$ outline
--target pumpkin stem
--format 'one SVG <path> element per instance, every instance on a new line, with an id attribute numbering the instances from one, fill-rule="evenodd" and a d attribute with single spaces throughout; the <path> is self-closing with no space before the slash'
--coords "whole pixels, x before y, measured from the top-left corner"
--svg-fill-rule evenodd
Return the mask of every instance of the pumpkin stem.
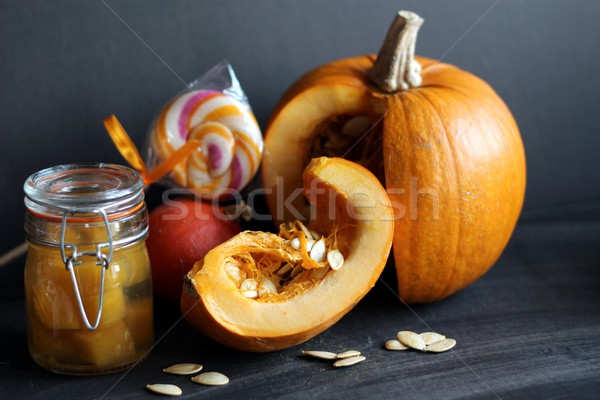
<path id="1" fill-rule="evenodd" d="M 415 48 L 418 31 L 424 21 L 420 16 L 415 13 L 408 11 L 399 11 L 391 25 L 375 62 L 373 66 L 368 73 L 368 79 L 373 83 L 381 90 L 387 93 L 393 93 L 412 88 L 419 87 L 421 83 L 421 65 L 414 58 Z"/>

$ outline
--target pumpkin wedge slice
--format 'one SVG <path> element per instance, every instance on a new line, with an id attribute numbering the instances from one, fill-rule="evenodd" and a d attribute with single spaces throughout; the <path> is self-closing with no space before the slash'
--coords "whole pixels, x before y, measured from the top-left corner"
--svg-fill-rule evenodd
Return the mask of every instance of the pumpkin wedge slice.
<path id="1" fill-rule="evenodd" d="M 311 160 L 303 174 L 304 194 L 313 207 L 311 224 L 307 227 L 298 221 L 281 225 L 279 234 L 245 231 L 211 250 L 185 277 L 181 306 L 186 319 L 195 327 L 220 343 L 239 350 L 262 352 L 281 349 L 306 341 L 333 325 L 343 316 L 374 286 L 388 258 L 393 238 L 393 210 L 385 190 L 375 176 L 362 166 L 344 159 L 323 157 Z"/>

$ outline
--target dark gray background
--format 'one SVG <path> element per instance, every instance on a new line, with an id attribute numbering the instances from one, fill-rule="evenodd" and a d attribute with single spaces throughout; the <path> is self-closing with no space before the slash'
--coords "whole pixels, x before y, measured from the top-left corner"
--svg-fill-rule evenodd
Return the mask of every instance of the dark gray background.
<path id="1" fill-rule="evenodd" d="M 600 118 L 595 115 L 600 101 L 600 35 L 597 26 L 600 16 L 600 3 L 589 1 L 506 0 L 438 1 L 313 0 L 193 1 L 39 1 L 0 2 L 0 126 L 1 148 L 0 254 L 23 241 L 22 183 L 31 172 L 53 165 L 81 161 L 123 162 L 103 129 L 102 119 L 112 113 L 117 114 L 137 144 L 141 145 L 153 114 L 188 82 L 225 57 L 233 64 L 263 128 L 280 95 L 296 78 L 311 68 L 334 59 L 377 51 L 394 13 L 402 8 L 416 11 L 425 18 L 417 48 L 419 54 L 453 63 L 484 78 L 499 92 L 513 112 L 520 127 L 527 152 L 528 170 L 527 213 L 573 202 L 594 202 L 600 198 Z M 130 26 L 130 30 L 110 11 L 109 6 Z M 131 31 L 147 42 L 145 46 Z"/>
<path id="2" fill-rule="evenodd" d="M 37 367 L 27 355 L 21 257 L 0 270 L 0 388 L 7 398 L 55 399 L 73 398 L 141 398 L 147 383 L 165 382 L 180 384 L 187 397 L 234 398 L 272 397 L 291 398 L 520 399 L 543 398 L 596 399 L 600 390 L 600 308 L 600 177 L 600 119 L 595 115 L 600 101 L 600 3 L 596 1 L 548 0 L 397 1 L 353 0 L 124 1 L 108 0 L 113 9 L 186 83 L 223 58 L 231 60 L 263 126 L 283 90 L 306 70 L 336 58 L 376 51 L 397 8 L 414 9 L 426 19 L 417 48 L 419 54 L 454 63 L 488 80 L 506 101 L 520 125 L 528 157 L 529 181 L 524 215 L 498 265 L 471 287 L 438 303 L 407 308 L 396 299 L 394 270 L 388 267 L 368 296 L 334 327 L 303 345 L 268 354 L 247 354 L 222 348 L 179 320 L 178 308 L 155 299 L 157 345 L 152 355 L 128 374 L 74 379 L 57 375 Z M 31 172 L 55 164 L 79 161 L 123 162 L 103 129 L 102 118 L 115 112 L 140 146 L 152 117 L 167 99 L 182 89 L 183 83 L 100 1 L 18 1 L 0 2 L 0 164 L 1 253 L 23 241 L 22 183 Z M 459 340 L 454 351 L 438 355 L 413 353 L 391 354 L 380 348 L 398 329 L 436 330 Z M 206 368 L 227 373 L 232 383 L 219 389 L 195 386 L 185 377 L 168 378 L 159 371 L 170 363 L 202 361 Z M 361 365 L 340 371 L 300 356 L 300 349 L 343 350 L 352 348 L 362 350 L 368 359 Z"/>

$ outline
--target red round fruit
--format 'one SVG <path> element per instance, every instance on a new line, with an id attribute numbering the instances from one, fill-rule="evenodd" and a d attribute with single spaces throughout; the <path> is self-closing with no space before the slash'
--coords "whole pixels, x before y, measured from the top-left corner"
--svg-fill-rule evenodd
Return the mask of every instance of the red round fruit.
<path id="1" fill-rule="evenodd" d="M 221 209 L 211 203 L 199 201 L 192 198 L 179 198 L 170 200 L 165 204 L 159 206 L 150 212 L 149 219 L 149 235 L 146 242 L 150 258 L 154 291 L 159 296 L 176 303 L 180 301 L 182 291 L 183 277 L 209 250 L 226 241 L 241 231 L 239 224 L 226 218 Z"/>

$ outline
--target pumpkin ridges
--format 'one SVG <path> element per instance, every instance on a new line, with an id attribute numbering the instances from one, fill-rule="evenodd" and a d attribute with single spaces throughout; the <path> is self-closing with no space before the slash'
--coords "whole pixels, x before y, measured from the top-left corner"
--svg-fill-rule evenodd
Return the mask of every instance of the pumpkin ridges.
<path id="1" fill-rule="evenodd" d="M 489 236 L 488 240 L 479 240 L 481 249 L 495 249 L 495 251 L 484 251 L 478 254 L 468 254 L 464 260 L 459 259 L 460 266 L 457 270 L 467 273 L 459 274 L 453 274 L 453 282 L 449 282 L 448 288 L 456 287 L 463 288 L 484 274 L 497 259 L 508 241 L 514 227 L 514 222 L 509 221 L 516 221 L 520 207 L 520 202 L 516 198 L 516 207 L 512 206 L 513 202 L 508 200 L 508 204 L 499 204 L 499 208 L 494 211 L 500 211 L 502 215 L 507 215 L 511 217 L 498 221 L 492 211 L 480 213 L 480 221 L 475 222 L 494 221 L 497 225 L 491 228 L 501 233 L 484 231 Z M 482 138 L 489 139 L 490 147 L 498 148 L 500 142 L 507 152 L 514 150 L 512 143 L 506 141 L 506 135 L 490 137 L 491 133 L 506 132 L 510 127 L 503 126 L 504 121 L 489 113 L 488 107 L 483 107 L 481 102 L 474 102 L 475 94 L 468 97 L 461 93 L 453 92 L 461 97 L 460 103 L 465 115 L 478 115 L 480 123 L 470 126 L 471 134 Z M 439 103 L 440 95 L 432 96 L 430 91 L 424 90 L 419 93 L 433 102 L 435 110 L 444 113 L 446 108 Z M 464 237 L 468 240 L 473 237 L 473 233 L 469 229 Z M 496 182 L 497 187 L 506 187 L 505 181 Z M 499 198 L 503 198 L 506 202 L 512 195 L 504 196 L 500 193 Z M 496 169 L 510 172 L 510 168 L 503 168 L 499 165 Z M 487 190 L 481 190 L 483 196 L 488 196 Z M 448 116 L 439 116 L 444 121 L 448 120 Z M 466 211 L 474 212 L 471 204 Z M 494 169 L 488 166 L 489 174 L 493 173 Z M 486 269 L 475 268 L 482 265 L 486 265 Z M 452 134 L 452 130 L 446 127 L 447 132 Z M 511 171 L 517 171 L 521 168 L 515 167 Z M 477 107 L 477 113 L 471 108 Z M 447 291 L 443 297 L 451 292 Z M 486 132 L 481 128 L 485 126 Z M 518 155 L 513 159 L 518 160 Z M 483 181 L 489 182 L 489 178 Z M 479 175 L 477 170 L 474 174 Z M 488 120 L 484 117 L 483 112 Z"/>
<path id="2" fill-rule="evenodd" d="M 434 300 L 445 296 L 455 291 L 457 286 L 463 287 L 477 278 L 494 263 L 489 260 L 495 261 L 506 244 L 504 241 L 500 240 L 497 246 L 492 245 L 490 246 L 497 249 L 497 254 L 488 253 L 479 264 L 484 263 L 487 268 L 482 271 L 475 268 L 478 264 L 478 261 L 470 262 L 464 259 L 460 262 L 465 265 L 458 268 L 461 270 L 465 269 L 465 274 L 452 273 L 450 280 L 453 281 L 441 289 L 437 289 L 440 293 L 435 297 L 417 299 L 411 298 L 410 289 L 406 289 L 407 286 L 412 286 L 418 289 L 419 283 L 425 276 L 427 269 L 422 269 L 416 270 L 412 276 L 403 276 L 403 274 L 399 274 L 399 283 L 401 288 L 406 287 L 401 292 L 401 296 L 410 302 L 417 302 Z M 462 113 L 468 115 L 473 115 L 471 107 L 476 107 L 476 103 L 473 99 L 477 95 L 471 94 L 470 100 L 467 100 L 461 92 L 449 92 L 454 94 L 449 97 L 440 93 L 440 88 L 424 87 L 416 91 L 409 91 L 402 93 L 400 104 L 409 108 L 407 112 L 403 107 L 402 115 L 411 115 L 412 110 L 416 107 L 411 107 L 412 104 L 408 99 L 415 96 L 430 100 L 429 95 L 433 96 L 435 92 L 435 99 L 443 101 L 443 104 L 455 102 L 459 102 L 464 109 Z M 418 239 L 413 232 L 419 232 L 416 226 L 411 229 L 409 233 L 403 233 L 397 223 L 396 227 L 395 254 L 398 252 L 397 261 L 400 264 L 397 266 L 401 269 L 407 268 L 406 260 L 413 260 L 417 257 L 416 264 L 426 265 L 427 264 L 424 260 L 419 261 L 416 253 L 407 253 L 407 243 L 418 243 L 422 241 L 419 237 Z M 491 124 L 490 126 L 496 126 L 495 132 L 506 131 L 511 129 L 515 125 L 507 124 L 508 119 L 495 118 L 496 116 L 486 108 L 495 106 L 491 100 L 485 107 L 486 115 L 478 125 L 477 135 L 481 138 L 485 138 L 485 132 L 482 133 L 480 126 L 485 126 Z M 513 147 L 513 140 L 514 136 L 509 139 L 505 136 L 489 138 L 493 144 L 499 140 L 503 143 L 503 147 L 510 151 Z M 507 221 L 516 220 L 520 207 L 518 199 L 514 208 L 516 215 L 509 211 Z M 443 110 L 445 106 L 436 100 L 434 105 L 429 107 L 421 105 L 421 108 L 426 108 L 430 111 L 436 110 L 436 106 Z M 407 122 L 395 121 L 390 125 L 401 126 L 405 126 L 407 131 L 414 129 Z M 510 162 L 509 170 L 518 171 L 523 167 L 518 167 L 518 155 L 516 162 Z M 512 231 L 512 225 L 503 230 L 502 236 L 506 237 L 506 242 Z M 448 274 L 449 272 L 441 268 L 438 273 L 439 280 L 444 281 L 443 276 Z M 458 264 L 445 262 L 440 260 L 441 265 L 453 265 L 453 268 L 457 268 Z M 444 199 L 440 199 L 441 207 L 451 208 L 444 201 Z M 427 296 L 434 295 L 433 290 L 428 289 L 423 292 L 431 293 Z M 391 187 L 389 178 L 394 178 L 388 175 L 386 178 L 388 183 L 387 187 Z M 437 116 L 436 120 L 441 121 L 448 117 Z M 395 151 L 401 154 L 406 154 L 406 149 Z M 397 110 L 391 112 L 397 116 L 401 114 Z M 407 158 L 418 160 L 413 154 Z M 451 133 L 448 127 L 444 127 L 444 131 Z M 424 112 L 417 107 L 415 112 Z M 439 167 L 429 165 L 432 170 Z M 386 143 L 385 149 L 389 152 L 389 148 Z M 413 171 L 412 176 L 419 176 Z M 501 186 L 505 187 L 506 185 L 500 181 Z M 449 240 L 443 237 L 439 240 Z M 389 117 L 386 123 L 390 124 Z M 424 131 L 428 128 L 421 127 Z M 488 214 L 487 220 L 491 217 Z M 399 169 L 404 169 L 401 165 Z M 460 221 L 457 226 L 461 226 Z M 472 213 L 477 210 L 471 210 Z M 453 145 L 458 144 L 452 142 Z M 474 235 L 471 231 L 470 235 Z M 392 100 L 397 102 L 397 99 Z M 481 109 L 478 114 L 481 114 Z M 456 255 L 456 252 L 451 253 Z"/>
<path id="3" fill-rule="evenodd" d="M 503 120 L 509 120 L 510 129 L 506 129 L 513 133 L 516 132 L 516 135 L 511 135 L 515 140 L 515 145 L 522 147 L 522 143 L 518 132 L 518 128 L 514 119 L 508 108 L 492 87 L 480 78 L 466 71 L 448 64 L 439 64 L 445 67 L 437 73 L 427 78 L 425 72 L 423 77 L 424 83 L 423 87 L 431 88 L 437 87 L 460 93 L 465 100 L 472 102 L 476 96 L 478 101 L 491 105 L 496 112 L 494 114 L 495 118 L 499 118 Z M 452 73 L 451 78 L 444 74 Z"/>
<path id="4" fill-rule="evenodd" d="M 452 261 L 445 264 L 450 268 L 437 269 L 436 273 L 440 274 L 444 273 L 445 277 L 440 277 L 439 281 L 446 283 L 438 292 L 438 296 L 442 298 L 450 294 L 451 288 L 455 287 L 461 271 L 458 267 L 459 261 L 459 251 L 461 244 L 463 225 L 463 220 L 461 210 L 461 204 L 457 204 L 457 211 L 460 215 L 453 229 L 457 229 L 456 235 L 456 239 L 453 244 L 449 246 L 454 250 L 452 254 Z M 455 145 L 449 136 L 452 134 L 438 110 L 437 106 L 427 95 L 428 90 L 422 90 L 417 93 L 430 104 L 432 109 L 435 114 L 438 121 L 443 127 L 443 135 L 445 138 L 453 160 L 455 184 L 456 186 L 455 190 L 459 193 L 463 193 L 462 185 L 459 172 L 462 168 L 458 167 L 458 157 Z"/>
<path id="5" fill-rule="evenodd" d="M 395 170 L 387 170 L 386 180 L 388 189 L 396 187 L 405 190 L 400 199 L 409 199 L 403 202 L 412 211 L 416 206 L 416 215 L 412 216 L 410 211 L 401 219 L 396 221 L 395 229 L 394 252 L 399 270 L 398 276 L 401 296 L 404 300 L 414 301 L 413 289 L 423 286 L 422 282 L 430 282 L 427 288 L 428 292 L 440 292 L 444 281 L 451 272 L 447 269 L 435 270 L 436 265 L 444 265 L 452 255 L 449 250 L 456 249 L 457 245 L 448 242 L 457 238 L 457 228 L 461 223 L 451 223 L 449 211 L 459 207 L 454 198 L 447 194 L 457 192 L 457 187 L 447 185 L 456 184 L 456 173 L 452 170 L 453 180 L 440 180 L 442 176 L 447 177 L 447 171 L 443 175 L 429 172 L 455 169 L 449 141 L 444 133 L 445 129 L 440 118 L 435 118 L 434 109 L 419 93 L 424 89 L 404 93 L 401 103 L 403 107 L 402 117 L 404 122 L 399 121 L 399 112 L 391 112 L 385 121 L 384 136 L 384 153 L 391 154 L 398 158 Z M 435 216 L 434 199 L 425 198 L 412 191 L 426 188 L 437 189 L 440 221 L 431 221 Z M 388 126 L 402 126 L 406 128 L 403 136 L 391 137 Z M 412 187 L 412 177 L 417 178 L 417 187 Z M 445 136 L 439 142 L 434 139 L 439 136 Z M 399 179 L 398 184 L 394 183 L 394 179 Z M 417 204 L 411 202 L 416 198 Z M 408 155 L 409 150 L 414 153 Z"/>
<path id="6" fill-rule="evenodd" d="M 488 86 L 492 93 L 495 101 L 490 101 L 488 96 L 481 100 L 491 108 L 478 107 L 479 109 L 483 109 L 489 115 L 490 119 L 503 126 L 502 131 L 511 133 L 512 144 L 511 148 L 519 150 L 520 155 L 517 157 L 513 157 L 516 163 L 521 165 L 515 165 L 515 169 L 519 169 L 523 168 L 524 158 L 524 148 L 519 134 L 519 130 L 515 120 L 505 103 L 501 99 L 492 88 L 488 85 L 481 81 Z M 455 87 L 449 87 L 447 88 L 459 94 L 467 101 L 472 101 L 472 97 L 459 88 Z"/>
<path id="7" fill-rule="evenodd" d="M 521 165 L 515 165 L 515 169 L 520 169 L 525 170 L 524 165 L 524 150 L 518 127 L 514 118 L 506 105 L 490 85 L 473 75 L 473 78 L 477 79 L 481 85 L 485 85 L 491 94 L 483 99 L 491 108 L 485 108 L 486 112 L 488 112 L 495 121 L 499 123 L 501 122 L 504 127 L 503 132 L 511 132 L 512 148 L 517 149 L 520 154 L 518 157 L 513 157 L 515 163 Z M 460 87 L 455 87 L 451 89 L 458 92 L 468 101 L 470 96 L 462 91 Z M 523 176 L 524 180 L 522 188 L 524 191 L 526 174 L 524 171 Z"/>
<path id="8" fill-rule="evenodd" d="M 467 92 L 463 86 L 449 85 L 444 87 L 460 96 L 464 101 L 472 104 L 472 108 L 477 108 L 478 111 L 484 110 L 490 120 L 499 125 L 499 130 L 505 134 L 509 132 L 512 143 L 509 147 L 517 150 L 519 154 L 517 154 L 513 157 L 515 170 L 524 170 L 524 151 L 517 124 L 505 103 L 489 85 L 477 77 L 466 72 L 469 77 L 479 85 L 485 86 L 489 95 L 483 96 L 476 96 L 472 93 Z M 488 107 L 481 107 L 482 103 Z M 476 105 L 474 97 L 477 97 Z M 525 188 L 525 180 L 522 187 Z M 507 135 L 502 135 L 503 139 Z M 524 181 L 525 177 L 523 173 Z"/>
<path id="9" fill-rule="evenodd" d="M 451 260 L 445 264 L 450 268 L 437 269 L 435 273 L 445 275 L 445 279 L 441 276 L 439 280 L 446 283 L 439 291 L 440 295 L 444 297 L 449 293 L 448 288 L 452 287 L 458 276 L 458 265 L 459 259 L 458 255 L 461 244 L 462 234 L 462 215 L 461 213 L 456 224 L 448 224 L 452 231 L 456 231 L 456 240 L 447 247 L 453 250 Z M 451 132 L 441 116 L 435 103 L 428 97 L 426 87 L 422 90 L 416 93 L 430 105 L 432 112 L 436 117 L 438 122 L 443 128 L 442 137 L 443 135 L 447 146 L 450 150 L 451 164 L 454 169 L 453 175 L 455 182 L 454 191 L 458 193 L 463 193 L 462 185 L 459 172 L 462 169 L 458 165 L 459 160 L 454 142 L 450 139 Z M 457 211 L 460 215 L 461 204 L 457 203 Z M 453 204 L 450 208 L 454 208 Z"/>

